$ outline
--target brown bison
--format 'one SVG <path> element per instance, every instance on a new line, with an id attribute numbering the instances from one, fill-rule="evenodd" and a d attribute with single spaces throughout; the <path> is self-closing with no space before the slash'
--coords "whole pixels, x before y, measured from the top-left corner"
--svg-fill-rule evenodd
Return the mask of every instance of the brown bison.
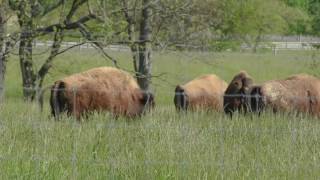
<path id="1" fill-rule="evenodd" d="M 121 116 L 134 117 L 141 114 L 147 107 L 154 107 L 154 99 L 153 95 L 140 89 L 135 79 L 129 74 L 116 68 L 106 67 L 99 67 L 101 68 L 96 68 L 80 73 L 69 76 L 61 80 L 55 82 L 51 89 L 50 103 L 53 116 L 58 117 L 61 112 L 66 112 L 70 115 L 73 114 L 78 120 L 85 112 L 98 111 L 102 111 L 104 110 L 109 111 L 116 116 Z"/>
<path id="2" fill-rule="evenodd" d="M 209 75 L 205 75 L 197 78 L 189 82 L 182 86 L 178 85 L 175 90 L 174 102 L 177 110 L 185 110 L 189 109 L 192 110 L 203 109 L 210 110 L 223 111 L 223 96 L 224 92 L 227 87 L 227 83 L 219 78 L 218 76 L 211 74 Z"/>
<path id="3" fill-rule="evenodd" d="M 248 95 L 250 95 L 250 91 L 252 87 L 253 83 L 253 79 L 249 76 L 247 72 L 243 71 L 242 71 L 234 77 L 227 88 L 224 94 L 223 103 L 223 107 L 225 112 L 228 114 L 232 115 L 233 112 L 238 110 L 239 111 L 247 111 L 248 107 Z"/>
<path id="4" fill-rule="evenodd" d="M 269 108 L 276 112 L 280 111 L 285 112 L 290 112 L 305 113 L 320 117 L 320 79 L 306 74 L 302 74 L 294 75 L 285 79 L 268 81 L 259 85 L 253 85 L 252 80 L 248 74 L 242 72 L 242 75 L 238 75 L 233 79 L 226 92 L 224 97 L 225 113 L 231 113 L 237 109 L 243 109 L 246 111 L 261 112 L 264 108 Z M 237 88 L 232 87 L 231 83 L 239 82 L 237 81 L 248 82 L 242 84 Z M 231 89 L 243 89 L 237 93 L 233 93 L 237 91 Z"/>

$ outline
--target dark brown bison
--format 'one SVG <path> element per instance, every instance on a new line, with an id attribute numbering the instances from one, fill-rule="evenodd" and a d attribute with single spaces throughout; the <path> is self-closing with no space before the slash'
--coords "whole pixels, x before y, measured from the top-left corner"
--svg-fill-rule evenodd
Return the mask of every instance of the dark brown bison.
<path id="1" fill-rule="evenodd" d="M 247 72 L 243 71 L 242 71 L 234 77 L 227 88 L 224 94 L 223 102 L 223 106 L 224 110 L 227 114 L 231 114 L 231 116 L 234 111 L 245 111 L 245 113 L 248 109 L 248 95 L 250 95 L 251 89 L 253 84 L 253 80 L 252 79 Z"/>
<path id="2" fill-rule="evenodd" d="M 283 112 L 290 112 L 305 113 L 320 117 L 319 116 L 320 114 L 320 79 L 306 74 L 297 74 L 299 75 L 294 75 L 285 79 L 268 81 L 259 85 L 252 85 L 252 79 L 248 75 L 240 77 L 241 76 L 236 76 L 234 80 L 231 83 L 240 79 L 243 81 L 251 81 L 241 88 L 248 89 L 239 95 L 230 93 L 232 91 L 226 91 L 224 100 L 225 112 L 230 113 L 237 109 L 242 109 L 249 110 L 255 112 L 260 112 L 266 108 L 270 108 L 274 112 L 282 111 Z M 228 89 L 232 89 L 229 85 Z M 230 95 L 234 95 L 236 96 L 228 96 Z"/>
<path id="3" fill-rule="evenodd" d="M 227 83 L 214 74 L 206 75 L 197 78 L 189 82 L 182 86 L 178 85 L 175 90 L 174 102 L 177 110 L 185 110 L 189 109 L 192 110 L 203 109 L 208 110 L 223 111 L 223 96 L 224 92 L 227 87 Z"/>
<path id="4" fill-rule="evenodd" d="M 106 67 L 99 67 L 101 68 L 96 68 L 80 73 L 69 76 L 61 80 L 55 82 L 51 90 L 50 104 L 51 106 L 53 116 L 58 117 L 61 112 L 66 112 L 70 115 L 74 115 L 78 120 L 85 112 L 98 111 L 109 111 L 116 116 L 121 116 L 134 117 L 141 114 L 147 107 L 154 107 L 154 99 L 153 95 L 140 89 L 135 79 L 129 74 L 116 68 Z"/>

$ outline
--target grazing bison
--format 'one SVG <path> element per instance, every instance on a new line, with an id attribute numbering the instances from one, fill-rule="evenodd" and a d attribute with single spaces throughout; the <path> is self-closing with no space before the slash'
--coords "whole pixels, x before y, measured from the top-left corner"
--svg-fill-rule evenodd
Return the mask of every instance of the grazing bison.
<path id="1" fill-rule="evenodd" d="M 270 108 L 275 112 L 281 111 L 284 112 L 288 112 L 307 113 L 316 116 L 320 117 L 320 79 L 306 74 L 302 74 L 294 75 L 285 79 L 268 81 L 259 85 L 253 85 L 252 80 L 247 74 L 241 78 L 235 78 L 240 79 L 247 81 L 252 81 L 243 88 L 248 90 L 243 92 L 238 96 L 226 91 L 224 100 L 225 108 L 225 112 L 231 113 L 236 109 L 246 109 L 255 112 L 260 112 L 266 108 Z M 235 96 L 231 97 L 230 94 Z M 240 102 L 236 99 L 240 99 Z M 248 95 L 250 96 L 243 96 Z"/>
<path id="2" fill-rule="evenodd" d="M 223 105 L 225 113 L 232 115 L 233 112 L 239 110 L 237 111 L 242 111 L 246 112 L 248 109 L 248 95 L 250 95 L 250 91 L 254 82 L 247 72 L 243 71 L 242 71 L 234 77 L 227 88 L 224 95 L 223 101 Z"/>
<path id="3" fill-rule="evenodd" d="M 154 106 L 154 99 L 153 95 L 140 89 L 135 79 L 129 74 L 116 68 L 106 67 L 99 67 L 101 68 L 96 68 L 80 73 L 69 76 L 61 80 L 55 82 L 51 89 L 50 103 L 53 116 L 58 117 L 61 112 L 66 112 L 70 115 L 73 114 L 78 120 L 85 112 L 96 111 L 102 111 L 104 110 L 109 111 L 116 116 L 120 116 L 134 117 L 141 114 L 145 108 Z"/>
<path id="4" fill-rule="evenodd" d="M 178 85 L 175 90 L 174 102 L 177 110 L 185 110 L 189 109 L 192 110 L 203 109 L 210 110 L 223 111 L 223 96 L 224 92 L 227 87 L 227 83 L 219 78 L 218 76 L 212 74 L 210 75 L 205 75 L 197 78 L 189 82 L 182 86 Z"/>
<path id="5" fill-rule="evenodd" d="M 251 106 L 253 111 L 259 112 L 265 108 L 263 107 L 269 107 L 275 112 L 281 111 L 288 112 L 307 113 L 316 116 L 320 117 L 320 79 L 310 75 L 304 74 L 297 74 L 299 75 L 294 75 L 285 79 L 279 80 L 274 80 L 266 82 L 258 86 L 252 87 L 251 95 L 256 98 L 251 98 Z"/>

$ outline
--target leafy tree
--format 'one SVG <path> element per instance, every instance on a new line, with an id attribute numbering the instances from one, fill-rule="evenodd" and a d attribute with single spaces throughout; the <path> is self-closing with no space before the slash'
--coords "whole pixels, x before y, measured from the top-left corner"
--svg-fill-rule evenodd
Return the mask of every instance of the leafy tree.
<path id="1" fill-rule="evenodd" d="M 309 0 L 308 10 L 312 19 L 312 28 L 313 34 L 315 34 L 320 35 L 320 1 L 318 0 Z"/>
<path id="2" fill-rule="evenodd" d="M 197 0 L 179 0 L 175 1 L 167 0 L 122 0 L 118 1 L 110 0 L 105 1 L 101 1 L 94 7 L 95 11 L 99 11 L 107 25 L 103 27 L 108 30 L 105 32 L 111 35 L 108 37 L 110 41 L 119 40 L 130 47 L 132 54 L 133 66 L 139 85 L 145 90 L 150 90 L 152 57 L 152 48 L 157 47 L 163 48 L 177 44 L 183 44 L 187 42 L 194 42 L 193 40 L 199 40 L 199 36 L 204 34 L 200 32 L 208 29 L 210 23 L 204 22 L 209 19 L 210 14 L 194 14 L 197 12 L 201 12 L 201 11 L 198 5 L 201 1 Z M 191 36 L 195 36 L 192 41 Z M 203 7 L 205 5 L 201 3 Z M 104 29 L 100 27 L 99 29 Z"/>
<path id="3" fill-rule="evenodd" d="M 290 25 L 294 26 L 294 23 L 303 18 L 300 17 L 304 15 L 297 15 L 293 17 L 291 15 L 296 13 L 293 8 L 292 10 L 281 1 L 275 0 L 264 1 L 266 0 L 225 0 L 221 2 L 221 9 L 223 9 L 223 17 L 222 15 L 223 22 L 220 27 L 219 27 L 224 34 L 229 35 L 234 35 L 242 41 L 247 43 L 248 45 L 252 46 L 253 50 L 255 51 L 264 34 L 283 34 L 289 31 L 289 27 Z"/>
<path id="4" fill-rule="evenodd" d="M 297 33 L 306 33 L 319 35 L 320 27 L 320 1 L 318 0 L 282 0 L 289 6 L 297 9 L 301 12 L 299 13 L 304 13 L 305 17 L 307 16 L 309 18 L 305 18 L 306 21 L 297 20 L 295 23 L 296 26 L 292 26 L 293 28 L 291 29 L 296 30 Z M 293 12 L 290 14 L 294 16 Z"/>
<path id="5" fill-rule="evenodd" d="M 0 103 L 2 99 L 4 91 L 4 83 L 6 67 L 6 57 L 5 53 L 6 45 L 6 20 L 7 18 L 5 14 L 7 13 L 5 1 L 1 1 L 0 4 Z"/>
<path id="6" fill-rule="evenodd" d="M 307 11 L 308 9 L 309 4 L 308 0 L 281 0 L 284 2 L 288 5 L 292 7 L 299 8 L 299 9 Z"/>
<path id="7" fill-rule="evenodd" d="M 96 16 L 90 12 L 86 15 L 77 16 L 77 11 L 85 4 L 89 1 L 87 0 L 74 0 L 70 1 L 62 0 L 53 1 L 45 0 L 10 0 L 9 3 L 10 8 L 15 12 L 18 18 L 18 23 L 20 28 L 19 39 L 19 55 L 22 79 L 23 81 L 23 95 L 26 100 L 34 100 L 37 95 L 41 95 L 41 90 L 44 79 L 52 65 L 55 56 L 66 51 L 60 51 L 61 44 L 65 36 L 65 31 L 74 30 L 79 30 L 87 39 L 90 38 L 90 33 L 87 29 L 84 24 L 92 19 L 96 19 Z M 42 64 L 38 70 L 35 69 L 35 65 L 33 61 L 33 48 L 32 44 L 35 39 L 46 35 L 53 39 L 53 44 L 49 55 L 44 64 Z M 47 18 L 52 13 L 56 13 L 59 15 L 56 22 L 51 21 L 45 22 L 42 20 Z"/>
<path id="8" fill-rule="evenodd" d="M 5 82 L 6 66 L 10 49 L 12 49 L 16 38 L 15 36 L 9 37 L 7 37 L 7 26 L 10 15 L 10 12 L 8 6 L 8 1 L 6 0 L 0 0 L 0 104 L 4 98 L 5 86 L 4 80 Z"/>

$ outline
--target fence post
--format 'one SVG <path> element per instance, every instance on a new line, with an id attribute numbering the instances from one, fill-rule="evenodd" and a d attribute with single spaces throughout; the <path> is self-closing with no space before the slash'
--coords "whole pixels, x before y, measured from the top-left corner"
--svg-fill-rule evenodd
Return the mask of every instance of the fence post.
<path id="1" fill-rule="evenodd" d="M 302 34 L 299 34 L 299 38 L 300 44 L 302 42 L 302 38 L 303 38 Z"/>
<path id="2" fill-rule="evenodd" d="M 277 55 L 277 51 L 276 44 L 273 48 L 273 53 L 275 57 Z"/>
<path id="3" fill-rule="evenodd" d="M 80 36 L 79 40 L 79 44 L 82 42 L 82 38 Z M 81 51 L 81 45 L 79 45 L 79 51 Z"/>

